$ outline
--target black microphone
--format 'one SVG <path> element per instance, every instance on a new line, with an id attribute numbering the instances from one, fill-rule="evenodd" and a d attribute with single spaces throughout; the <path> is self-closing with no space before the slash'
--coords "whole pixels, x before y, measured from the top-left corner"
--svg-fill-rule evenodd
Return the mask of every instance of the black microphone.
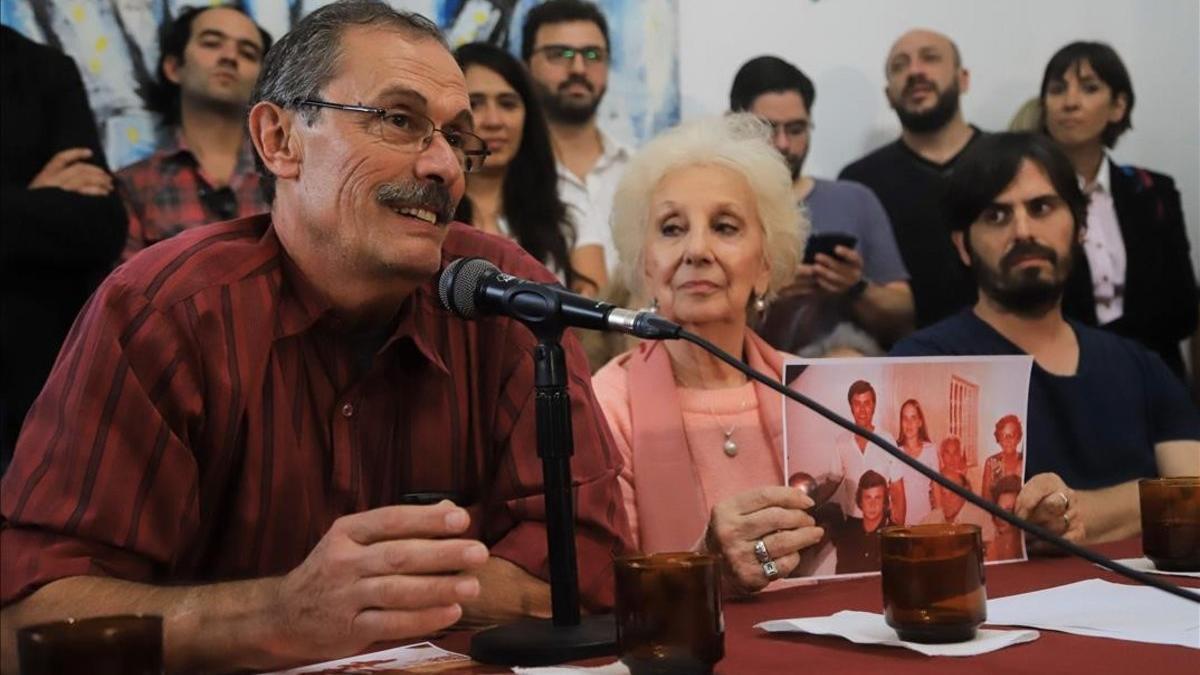
<path id="1" fill-rule="evenodd" d="M 629 310 L 573 293 L 559 286 L 528 281 L 503 272 L 490 262 L 481 258 L 460 258 L 450 263 L 441 274 L 438 283 L 438 295 L 443 306 L 461 318 L 470 319 L 488 315 L 501 315 L 511 317 L 531 327 L 575 327 L 594 330 L 622 332 L 646 339 L 676 339 L 681 331 L 679 326 L 651 312 Z"/>

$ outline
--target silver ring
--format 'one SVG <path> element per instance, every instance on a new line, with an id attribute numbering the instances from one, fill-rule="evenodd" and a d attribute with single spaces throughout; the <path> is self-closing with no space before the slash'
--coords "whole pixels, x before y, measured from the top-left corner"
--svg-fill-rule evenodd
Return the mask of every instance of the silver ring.
<path id="1" fill-rule="evenodd" d="M 762 563 L 762 567 L 764 574 L 769 581 L 775 580 L 779 575 L 778 567 L 775 561 L 771 560 L 768 560 Z"/>
<path id="2" fill-rule="evenodd" d="M 764 541 L 760 539 L 754 543 L 754 551 L 757 561 L 762 564 L 766 564 L 772 560 Z"/>
<path id="3" fill-rule="evenodd" d="M 1064 523 L 1066 529 L 1069 529 L 1071 524 L 1070 515 L 1065 511 L 1062 516 Z"/>

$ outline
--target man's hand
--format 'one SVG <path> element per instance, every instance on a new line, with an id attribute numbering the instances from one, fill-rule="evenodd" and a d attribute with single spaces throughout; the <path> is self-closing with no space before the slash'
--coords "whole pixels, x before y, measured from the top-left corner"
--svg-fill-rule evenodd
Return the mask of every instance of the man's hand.
<path id="1" fill-rule="evenodd" d="M 814 265 L 801 263 L 797 265 L 795 276 L 792 283 L 780 290 L 778 294 L 779 298 L 794 297 L 803 297 L 812 295 L 817 293 L 819 289 L 816 279 L 816 269 Z"/>
<path id="2" fill-rule="evenodd" d="M 863 271 L 863 260 L 856 250 L 850 247 L 839 245 L 834 249 L 836 255 L 832 256 L 821 253 L 816 254 L 814 267 L 816 283 L 823 292 L 833 295 L 841 295 L 845 293 L 862 279 Z"/>
<path id="3" fill-rule="evenodd" d="M 830 256 L 823 253 L 816 254 L 814 262 L 810 264 L 799 263 L 792 283 L 779 291 L 779 297 L 801 297 L 815 295 L 829 297 L 844 294 L 862 278 L 863 264 L 861 256 L 852 248 L 838 245 L 835 249 L 837 256 Z"/>
<path id="4" fill-rule="evenodd" d="M 1015 508 L 1016 515 L 1043 527 L 1053 533 L 1075 543 L 1083 542 L 1087 535 L 1086 523 L 1075 493 L 1056 473 L 1043 473 L 1035 476 L 1026 482 L 1018 496 Z M 1055 547 L 1039 540 L 1035 541 L 1031 540 L 1030 548 L 1034 552 L 1045 554 L 1058 551 Z"/>
<path id="5" fill-rule="evenodd" d="M 29 184 L 29 189 L 48 188 L 56 188 L 90 196 L 107 196 L 113 189 L 113 178 L 107 171 L 86 161 L 92 157 L 93 153 L 91 149 L 79 147 L 66 149 L 55 154 Z"/>
<path id="6" fill-rule="evenodd" d="M 784 486 L 768 486 L 747 491 L 726 499 L 713 508 L 704 543 L 705 550 L 723 555 L 724 575 L 735 592 L 748 593 L 760 590 L 770 582 L 756 555 L 755 546 L 760 539 L 777 566 L 780 578 L 787 577 L 800 562 L 800 551 L 820 541 L 825 533 L 804 510 L 813 506 L 813 501 L 800 489 Z"/>
<path id="7" fill-rule="evenodd" d="M 488 551 L 481 542 L 450 538 L 465 531 L 470 520 L 466 512 L 445 500 L 434 506 L 390 506 L 343 517 L 336 521 L 303 563 L 280 580 L 276 596 L 280 644 L 278 651 L 299 661 L 329 658 L 355 653 L 376 642 L 398 640 L 427 634 L 453 624 L 463 615 L 460 603 L 475 598 L 480 592 L 479 582 L 471 573 L 488 561 Z"/>

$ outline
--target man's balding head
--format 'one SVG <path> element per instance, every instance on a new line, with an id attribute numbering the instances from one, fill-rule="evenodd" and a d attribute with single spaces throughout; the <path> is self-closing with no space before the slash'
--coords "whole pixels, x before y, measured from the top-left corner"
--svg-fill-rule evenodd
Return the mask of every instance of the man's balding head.
<path id="1" fill-rule="evenodd" d="M 939 45 L 949 50 L 953 57 L 955 67 L 962 67 L 961 54 L 955 42 L 944 34 L 930 29 L 922 28 L 916 28 L 908 31 L 899 37 L 890 48 L 884 70 L 890 70 L 890 64 L 893 56 L 898 50 L 926 45 Z"/>
<path id="2" fill-rule="evenodd" d="M 885 65 L 887 81 L 886 94 L 902 125 L 908 131 L 918 133 L 934 132 L 946 126 L 959 112 L 959 96 L 967 91 L 969 84 L 969 74 L 962 66 L 961 54 L 953 41 L 943 34 L 927 29 L 914 29 L 903 34 L 890 48 Z"/>

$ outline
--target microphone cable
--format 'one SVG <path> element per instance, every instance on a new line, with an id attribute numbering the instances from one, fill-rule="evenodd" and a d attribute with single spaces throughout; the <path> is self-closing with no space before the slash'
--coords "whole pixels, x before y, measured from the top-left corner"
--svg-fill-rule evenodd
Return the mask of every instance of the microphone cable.
<path id="1" fill-rule="evenodd" d="M 1122 576 L 1193 602 L 1200 605 L 1200 593 L 1193 592 L 1116 562 L 1056 535 L 1042 527 L 1019 517 L 947 479 L 874 433 L 842 417 L 818 402 L 755 370 L 705 339 L 681 328 L 677 334 L 678 338 L 696 345 L 730 365 L 750 378 L 805 406 L 831 422 L 855 434 L 866 438 L 926 477 L 994 516 L 1071 554 L 1082 558 Z"/>

